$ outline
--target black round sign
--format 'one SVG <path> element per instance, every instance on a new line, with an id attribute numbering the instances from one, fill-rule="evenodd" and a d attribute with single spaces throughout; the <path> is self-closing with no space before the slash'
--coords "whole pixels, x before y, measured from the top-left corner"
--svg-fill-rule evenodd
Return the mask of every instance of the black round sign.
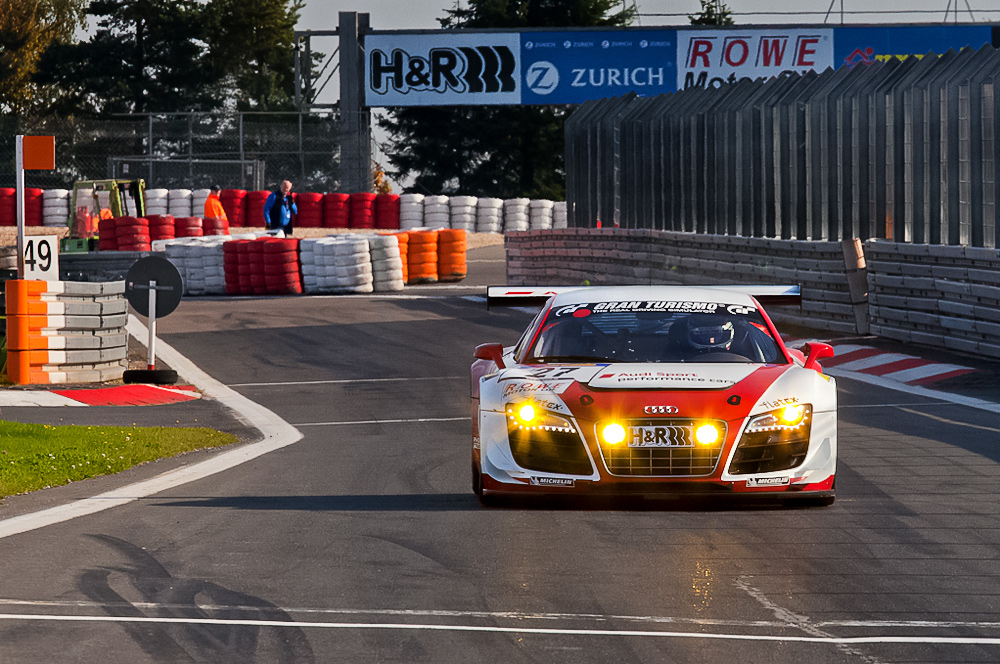
<path id="1" fill-rule="evenodd" d="M 130 305 L 143 317 L 149 317 L 149 288 L 151 282 L 156 281 L 156 318 L 162 318 L 174 311 L 182 299 L 183 291 L 183 283 L 179 271 L 169 260 L 156 256 L 142 257 L 134 263 L 127 273 L 125 295 Z"/>

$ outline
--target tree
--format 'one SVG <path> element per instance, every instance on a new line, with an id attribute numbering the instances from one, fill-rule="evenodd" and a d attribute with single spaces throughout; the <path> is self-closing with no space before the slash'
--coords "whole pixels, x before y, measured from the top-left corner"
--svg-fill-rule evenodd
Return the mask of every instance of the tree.
<path id="1" fill-rule="evenodd" d="M 10 113 L 22 114 L 36 102 L 37 89 L 32 80 L 43 54 L 54 41 L 71 39 L 74 30 L 82 23 L 85 0 L 0 0 L 0 110 Z"/>
<path id="2" fill-rule="evenodd" d="M 570 109 L 564 106 L 477 107 L 395 108 L 378 122 L 389 134 L 388 159 L 397 180 L 414 179 L 408 190 L 426 193 L 460 193 L 507 198 L 516 196 L 562 199 L 565 194 L 563 162 L 564 140 L 563 126 Z M 496 28 L 624 26 L 631 21 L 635 11 L 621 9 L 620 0 L 469 0 L 467 7 L 454 6 L 440 22 L 444 28 Z"/>
<path id="3" fill-rule="evenodd" d="M 731 10 L 720 0 L 700 0 L 701 9 L 698 14 L 688 16 L 689 20 L 692 25 L 733 25 L 734 21 Z"/>

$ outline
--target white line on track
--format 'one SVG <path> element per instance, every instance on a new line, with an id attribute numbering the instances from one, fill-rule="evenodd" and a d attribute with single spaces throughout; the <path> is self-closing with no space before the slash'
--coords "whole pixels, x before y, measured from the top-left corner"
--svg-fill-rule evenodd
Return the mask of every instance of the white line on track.
<path id="1" fill-rule="evenodd" d="M 958 426 L 993 432 L 1000 433 L 1000 429 L 996 428 L 957 421 L 925 413 L 909 408 L 900 408 L 905 412 L 934 420 L 951 425 Z"/>
<path id="2" fill-rule="evenodd" d="M 396 382 L 410 382 L 444 380 L 467 380 L 469 376 L 438 376 L 436 377 L 405 377 L 383 378 L 338 379 L 332 380 L 300 381 L 278 382 L 248 383 L 242 383 L 228 384 L 228 387 L 259 387 L 282 386 L 305 385 L 340 384 L 367 383 Z"/>
<path id="3" fill-rule="evenodd" d="M 847 645 L 889 643 L 909 644 L 1000 645 L 1000 638 L 988 637 L 912 636 L 883 635 L 843 637 L 839 636 L 802 636 L 782 634 L 775 635 L 634 630 L 553 628 L 529 628 L 522 626 L 445 625 L 435 624 L 324 622 L 239 619 L 181 618 L 122 616 L 97 616 L 14 614 L 0 614 L 0 621 L 75 622 L 109 623 L 185 624 L 232 626 L 332 629 L 345 630 L 392 630 L 524 634 L 562 636 L 600 636 L 666 638 L 682 638 L 686 639 L 807 643 L 835 645 Z"/>
<path id="4" fill-rule="evenodd" d="M 180 467 L 149 479 L 118 488 L 108 492 L 62 505 L 0 521 L 0 539 L 98 512 L 134 501 L 229 469 L 275 450 L 291 445 L 303 437 L 301 433 L 274 413 L 214 379 L 162 340 L 157 343 L 157 351 L 162 360 L 180 374 L 185 380 L 232 411 L 240 421 L 259 430 L 265 438 L 257 443 L 240 446 L 212 457 L 204 461 Z M 127 327 L 129 333 L 141 341 L 149 337 L 146 328 L 136 317 L 130 316 Z"/>
<path id="5" fill-rule="evenodd" d="M 360 420 L 305 423 L 298 423 L 293 426 L 300 427 L 325 426 L 357 425 L 370 424 L 401 424 L 437 422 L 470 421 L 472 417 L 451 417 L 449 418 L 422 418 L 400 419 Z"/>
<path id="6" fill-rule="evenodd" d="M 839 368 L 824 368 L 824 373 L 831 376 L 850 379 L 888 389 L 903 392 L 915 396 L 926 397 L 954 404 L 966 406 L 1000 414 L 1000 404 L 971 397 L 943 392 L 918 386 L 901 383 L 882 377 L 851 371 L 844 371 Z"/>
<path id="7" fill-rule="evenodd" d="M 891 407 L 895 408 L 910 407 L 939 407 L 957 405 L 949 402 L 923 402 L 921 403 L 899 403 L 877 404 L 839 404 L 838 408 L 842 410 L 845 409 L 870 408 L 887 408 Z"/>

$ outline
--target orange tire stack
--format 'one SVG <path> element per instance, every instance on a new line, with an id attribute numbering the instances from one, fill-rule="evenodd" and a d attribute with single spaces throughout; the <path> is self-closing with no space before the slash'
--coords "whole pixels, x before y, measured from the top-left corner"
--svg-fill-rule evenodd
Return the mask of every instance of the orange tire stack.
<path id="1" fill-rule="evenodd" d="M 438 233 L 438 244 L 437 248 L 438 264 L 438 280 L 444 282 L 462 281 L 467 275 L 467 262 L 466 258 L 467 246 L 467 232 L 463 229 L 441 229 Z"/>
<path id="2" fill-rule="evenodd" d="M 438 237 L 439 231 L 435 229 L 409 231 L 406 266 L 406 284 L 417 284 L 436 283 L 438 279 Z"/>

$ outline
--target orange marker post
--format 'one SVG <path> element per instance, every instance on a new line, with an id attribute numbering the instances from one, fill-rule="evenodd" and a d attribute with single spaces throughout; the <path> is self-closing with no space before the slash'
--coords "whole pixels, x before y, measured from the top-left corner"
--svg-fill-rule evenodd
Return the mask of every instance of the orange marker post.
<path id="1" fill-rule="evenodd" d="M 30 136 L 16 135 L 15 140 L 15 172 L 16 182 L 18 278 L 23 280 L 25 275 L 24 264 L 24 239 L 25 217 L 24 192 L 24 170 L 53 170 L 55 166 L 55 143 L 54 136 Z"/>

